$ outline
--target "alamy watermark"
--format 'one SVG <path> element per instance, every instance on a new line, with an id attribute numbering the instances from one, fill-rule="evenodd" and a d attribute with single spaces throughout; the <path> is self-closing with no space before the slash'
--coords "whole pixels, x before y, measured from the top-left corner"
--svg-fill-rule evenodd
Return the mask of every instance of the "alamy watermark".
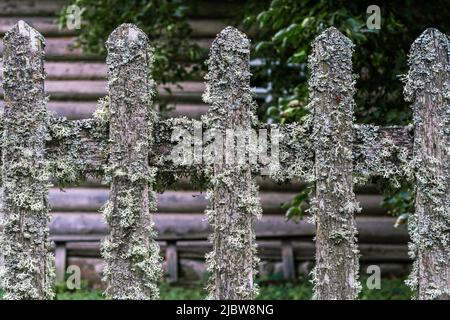
<path id="1" fill-rule="evenodd" d="M 381 289 L 381 270 L 380 266 L 376 265 L 369 265 L 367 268 L 366 273 L 371 275 L 367 278 L 366 284 L 367 288 L 371 290 L 376 289 L 378 290 Z"/>
<path id="2" fill-rule="evenodd" d="M 174 164 L 183 166 L 194 165 L 214 165 L 221 164 L 226 166 L 243 165 L 259 166 L 261 175 L 269 175 L 279 170 L 280 165 L 279 158 L 280 131 L 277 127 L 270 130 L 264 129 L 249 129 L 245 128 L 227 129 L 222 130 L 217 128 L 203 129 L 203 122 L 196 120 L 192 120 L 192 130 L 180 128 L 175 128 L 172 132 L 171 140 L 175 145 L 170 154 L 170 159 Z"/>
<path id="3" fill-rule="evenodd" d="M 380 30 L 381 28 L 381 10 L 379 6 L 377 5 L 371 5 L 367 7 L 366 13 L 369 15 L 366 21 L 366 25 L 369 30 Z"/>
<path id="4" fill-rule="evenodd" d="M 75 5 L 69 5 L 66 10 L 66 25 L 67 29 L 72 30 L 81 28 L 81 16 L 83 11 L 79 6 Z"/>
<path id="5" fill-rule="evenodd" d="M 66 271 L 67 278 L 66 281 L 66 288 L 70 290 L 80 290 L 81 288 L 81 271 L 79 266 L 77 265 L 69 265 Z"/>

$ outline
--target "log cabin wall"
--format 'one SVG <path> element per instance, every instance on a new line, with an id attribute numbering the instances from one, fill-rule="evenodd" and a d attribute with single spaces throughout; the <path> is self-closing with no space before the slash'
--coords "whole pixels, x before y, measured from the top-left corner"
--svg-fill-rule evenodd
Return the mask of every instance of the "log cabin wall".
<path id="1" fill-rule="evenodd" d="M 1 37 L 21 18 L 39 31 L 46 37 L 46 69 L 48 74 L 45 83 L 45 88 L 50 97 L 47 108 L 69 119 L 79 119 L 90 118 L 96 107 L 97 99 L 106 95 L 106 65 L 103 57 L 88 56 L 73 48 L 74 34 L 69 30 L 59 30 L 54 17 L 66 1 L 3 0 L 0 4 L 0 33 Z M 50 189 L 49 198 L 53 218 L 50 229 L 55 245 L 58 278 L 62 279 L 67 266 L 75 264 L 81 267 L 83 278 L 98 284 L 103 263 L 99 253 L 100 239 L 108 232 L 98 209 L 108 200 L 109 188 L 92 179 L 80 186 L 67 187 L 63 192 L 57 188 Z M 164 265 L 170 281 L 202 279 L 205 270 L 204 255 L 212 249 L 207 239 L 209 228 L 203 213 L 207 204 L 204 193 L 192 189 L 188 181 L 181 181 L 171 190 L 158 195 L 158 213 L 154 216 L 163 255 L 167 258 Z M 307 275 L 314 264 L 314 226 L 305 220 L 298 223 L 286 221 L 281 204 L 290 201 L 303 186 L 298 182 L 282 185 L 266 180 L 258 179 L 263 210 L 263 218 L 255 223 L 256 235 L 261 259 L 260 270 L 261 275 L 279 274 L 287 278 Z M 373 185 L 356 189 L 356 198 L 363 208 L 356 218 L 359 234 L 359 245 L 362 265 L 378 264 L 384 274 L 406 274 L 410 266 L 407 250 L 408 234 L 404 227 L 394 228 L 395 218 L 389 217 L 380 205 L 382 198 Z M 214 37 L 226 26 L 225 18 L 229 4 L 216 6 L 207 5 L 190 20 L 193 31 L 193 40 L 205 48 L 209 48 Z M 172 102 L 176 102 L 175 109 L 168 114 L 172 117 L 186 116 L 190 118 L 198 118 L 207 112 L 208 106 L 200 100 L 204 89 L 203 80 L 182 83 L 183 90 L 174 89 Z M 0 103 L 3 108 L 3 90 Z M 366 274 L 363 266 L 361 274 Z M 3 40 L 0 47 L 3 53 Z"/>

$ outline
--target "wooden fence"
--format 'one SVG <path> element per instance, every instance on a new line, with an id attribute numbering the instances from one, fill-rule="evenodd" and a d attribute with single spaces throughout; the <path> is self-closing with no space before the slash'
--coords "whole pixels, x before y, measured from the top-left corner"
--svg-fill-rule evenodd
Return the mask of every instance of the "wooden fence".
<path id="1" fill-rule="evenodd" d="M 353 124 L 353 99 L 355 78 L 352 72 L 352 42 L 333 27 L 316 37 L 309 61 L 310 70 L 311 116 L 303 122 L 285 125 L 261 124 L 256 121 L 250 86 L 250 43 L 246 36 L 234 28 L 225 28 L 213 42 L 208 63 L 207 87 L 204 97 L 211 109 L 200 125 L 186 118 L 159 120 L 151 105 L 154 87 L 151 75 L 153 52 L 144 33 L 133 25 L 125 24 L 117 28 L 107 40 L 108 96 L 102 100 L 94 118 L 71 122 L 47 112 L 44 85 L 44 38 L 21 20 L 6 35 L 4 41 L 4 87 L 5 107 L 2 124 L 2 176 L 4 224 L 1 245 L 4 261 L 2 284 L 8 299 L 51 299 L 54 272 L 49 231 L 48 189 L 51 181 L 60 186 L 84 180 L 88 176 L 99 176 L 111 183 L 111 194 L 102 212 L 109 226 L 109 237 L 103 242 L 102 253 L 107 265 L 104 273 L 108 284 L 107 294 L 114 299 L 150 299 L 159 297 L 157 283 L 161 275 L 159 248 L 154 231 L 152 212 L 156 211 L 155 190 L 166 182 L 186 175 L 207 182 L 210 208 L 205 212 L 213 230 L 211 237 L 213 250 L 207 257 L 210 274 L 209 296 L 214 299 L 252 299 L 257 291 L 254 281 L 257 261 L 254 222 L 261 212 L 255 178 L 267 169 L 259 163 L 222 162 L 206 164 L 201 161 L 176 163 L 171 154 L 179 141 L 172 136 L 175 130 L 189 133 L 194 137 L 197 130 L 213 129 L 221 133 L 231 130 L 246 129 L 266 130 L 271 139 L 278 139 L 278 149 L 271 147 L 271 154 L 278 152 L 279 165 L 270 171 L 270 176 L 280 181 L 296 178 L 315 183 L 315 192 L 309 209 L 316 224 L 316 266 L 313 272 L 315 299 L 356 299 L 359 291 L 358 272 L 358 250 L 354 215 L 359 209 L 352 186 L 378 175 L 394 179 L 400 177 L 416 180 L 416 212 L 410 224 L 410 253 L 416 259 L 409 282 L 420 299 L 449 298 L 450 290 L 450 195 L 450 84 L 449 41 L 447 36 L 434 29 L 427 29 L 413 44 L 410 55 L 410 68 L 405 89 L 405 97 L 413 103 L 414 127 L 382 127 Z M 170 242 L 167 255 L 177 254 Z"/>

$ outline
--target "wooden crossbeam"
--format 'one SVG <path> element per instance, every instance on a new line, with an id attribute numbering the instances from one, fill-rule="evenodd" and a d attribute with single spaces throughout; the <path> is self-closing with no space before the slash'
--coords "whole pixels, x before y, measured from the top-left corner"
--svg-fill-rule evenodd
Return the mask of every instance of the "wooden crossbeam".
<path id="1" fill-rule="evenodd" d="M 109 123 L 101 121 L 97 118 L 78 120 L 68 120 L 53 115 L 49 120 L 49 138 L 46 142 L 46 156 L 49 162 L 56 185 L 64 186 L 69 183 L 77 182 L 87 175 L 102 175 L 108 158 Z M 398 126 L 382 127 L 371 125 L 353 125 L 355 137 L 353 145 L 354 165 L 354 174 L 363 177 L 382 176 L 386 178 L 397 176 L 407 177 L 410 173 L 410 167 L 408 163 L 412 158 L 413 134 L 413 128 L 409 126 Z M 309 169 L 299 160 L 297 151 L 312 159 L 314 153 L 306 147 L 309 143 L 311 131 L 307 126 L 299 124 L 276 125 L 272 124 L 261 124 L 253 130 L 266 129 L 269 133 L 276 128 L 281 133 L 280 150 L 280 170 L 271 174 L 276 178 L 283 180 L 305 177 Z M 153 146 L 149 153 L 149 164 L 157 168 L 160 173 L 171 173 L 187 174 L 200 171 L 204 168 L 203 164 L 180 165 L 173 162 L 170 156 L 172 150 L 176 143 L 171 141 L 172 131 L 183 129 L 193 134 L 195 120 L 184 118 L 172 118 L 156 121 L 153 134 Z M 256 175 L 260 174 L 260 166 L 254 166 L 251 171 Z M 211 128 L 203 123 L 203 132 Z M 0 133 L 2 129 L 3 121 L 0 121 Z M 288 170 L 295 168 L 297 173 Z"/>

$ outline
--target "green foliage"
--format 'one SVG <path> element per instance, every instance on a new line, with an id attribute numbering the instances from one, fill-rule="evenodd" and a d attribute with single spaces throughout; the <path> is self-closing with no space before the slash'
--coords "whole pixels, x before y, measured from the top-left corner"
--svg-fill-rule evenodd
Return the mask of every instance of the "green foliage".
<path id="1" fill-rule="evenodd" d="M 57 283 L 55 287 L 56 300 L 99 300 L 104 299 L 104 293 L 100 290 L 90 288 L 90 287 L 87 281 L 81 281 L 81 289 L 75 289 L 71 290 L 67 289 L 65 283 Z"/>
<path id="2" fill-rule="evenodd" d="M 253 57 L 264 59 L 266 63 L 255 70 L 256 81 L 271 81 L 273 100 L 265 104 L 262 109 L 267 110 L 266 117 L 279 122 L 290 121 L 298 121 L 304 114 L 308 98 L 306 60 L 311 51 L 311 43 L 319 34 L 330 26 L 335 26 L 355 43 L 355 52 L 353 56 L 354 72 L 359 75 L 355 99 L 357 106 L 356 113 L 358 121 L 383 125 L 408 123 L 411 119 L 409 105 L 403 101 L 403 85 L 398 76 L 407 72 L 407 54 L 412 43 L 425 28 L 432 26 L 440 29 L 445 32 L 450 26 L 449 16 L 450 8 L 445 0 L 435 1 L 431 7 L 426 1 L 396 1 L 384 2 L 381 6 L 381 30 L 369 30 L 366 26 L 366 9 L 372 3 L 365 1 L 329 1 L 325 0 L 315 1 L 281 0 L 268 1 L 252 0 L 247 2 L 247 8 L 238 18 L 251 33 L 255 43 L 255 51 Z"/>
<path id="3" fill-rule="evenodd" d="M 197 72 L 196 68 L 188 70 L 180 61 L 189 62 L 198 61 L 200 53 L 200 49 L 189 41 L 191 31 L 186 15 L 188 8 L 183 0 L 130 0 L 126 1 L 114 0 L 71 0 L 68 5 L 78 5 L 82 11 L 82 24 L 79 30 L 78 43 L 86 53 L 99 54 L 104 54 L 106 49 L 104 43 L 112 31 L 122 23 L 133 23 L 143 30 L 149 37 L 152 44 L 155 48 L 155 60 L 153 74 L 155 80 L 161 83 L 173 83 L 186 78 Z M 67 19 L 67 6 L 60 12 L 60 26 L 65 27 Z"/>
<path id="4" fill-rule="evenodd" d="M 256 299 L 263 300 L 273 299 L 277 300 L 279 299 L 288 300 L 309 300 L 312 296 L 312 289 L 313 285 L 308 281 L 303 280 L 296 282 L 283 282 L 267 283 L 261 286 L 260 294 Z M 375 289 L 369 290 L 365 284 L 367 279 L 362 279 L 363 287 L 358 299 L 365 300 L 407 300 L 411 299 L 411 292 L 405 284 L 403 279 L 397 278 L 381 278 L 381 287 L 379 290 Z"/>
<path id="5" fill-rule="evenodd" d="M 312 285 L 306 278 L 295 282 L 273 281 L 264 281 L 260 282 L 260 293 L 257 300 L 279 299 L 290 300 L 294 299 L 299 300 L 306 300 L 311 298 L 312 294 Z M 411 292 L 404 283 L 404 279 L 398 278 L 381 278 L 381 289 L 377 290 L 369 290 L 364 284 L 362 292 L 359 298 L 363 300 L 409 300 L 411 297 Z M 161 300 L 198 300 L 203 299 L 207 294 L 203 286 L 198 284 L 194 286 L 188 287 L 174 286 L 163 283 L 160 287 Z M 67 290 L 61 285 L 56 288 L 56 300 L 97 300 L 104 299 L 102 291 L 88 288 L 86 283 L 82 283 L 82 290 Z M 362 279 L 362 283 L 365 284 L 365 279 Z M 2 296 L 0 289 L 0 301 Z"/>
<path id="6" fill-rule="evenodd" d="M 435 27 L 446 33 L 450 28 L 450 8 L 445 0 L 434 1 L 431 7 L 427 1 L 390 1 L 381 3 L 381 30 L 369 30 L 366 26 L 366 9 L 371 3 L 367 1 L 335 1 L 323 0 L 317 1 L 275 0 L 271 1 L 249 0 L 246 9 L 237 18 L 253 36 L 255 47 L 252 57 L 262 59 L 265 63 L 253 70 L 255 84 L 271 83 L 271 100 L 264 103 L 260 108 L 259 114 L 271 122 L 283 122 L 301 121 L 307 113 L 308 94 L 307 87 L 308 71 L 306 67 L 307 58 L 311 51 L 311 43 L 319 34 L 330 26 L 335 26 L 355 43 L 355 51 L 353 55 L 353 70 L 358 75 L 355 99 L 356 104 L 355 115 L 358 122 L 381 125 L 406 124 L 411 122 L 410 105 L 403 100 L 403 86 L 401 75 L 407 72 L 407 55 L 414 40 L 428 27 Z M 413 210 L 412 189 L 406 183 L 398 190 L 389 190 L 383 204 L 394 215 L 406 215 Z M 288 217 L 301 217 L 303 213 L 297 200 L 306 198 L 303 192 L 294 199 L 287 212 Z"/>
<path id="7" fill-rule="evenodd" d="M 165 283 L 160 286 L 161 298 L 163 300 L 203 300 L 208 294 L 204 287 L 198 285 L 187 287 L 169 285 L 169 284 Z"/>
<path id="8" fill-rule="evenodd" d="M 282 207 L 283 209 L 287 209 L 286 214 L 287 219 L 290 219 L 296 221 L 302 219 L 305 213 L 305 211 L 302 207 L 303 203 L 308 199 L 311 194 L 313 185 L 309 184 L 289 202 L 283 204 Z"/>
<path id="9" fill-rule="evenodd" d="M 412 194 L 411 194 L 409 186 L 407 187 L 404 186 L 396 192 L 391 195 L 387 195 L 384 199 L 382 203 L 382 207 L 388 209 L 388 213 L 395 216 L 398 216 L 405 213 L 411 213 L 413 210 L 414 199 Z"/>
<path id="10" fill-rule="evenodd" d="M 284 122 L 302 121 L 308 113 L 305 107 L 308 101 L 306 60 L 311 51 L 312 40 L 329 26 L 335 26 L 354 42 L 353 69 L 358 76 L 355 114 L 358 122 L 382 125 L 403 124 L 411 122 L 410 106 L 403 100 L 403 87 L 401 75 L 407 72 L 407 55 L 413 41 L 428 27 L 435 27 L 446 33 L 450 28 L 450 7 L 445 0 L 435 0 L 432 6 L 426 1 L 418 0 L 386 1 L 381 4 L 381 30 L 369 30 L 366 26 L 366 8 L 373 3 L 369 1 L 317 0 L 246 0 L 244 10 L 238 10 L 234 21 L 242 24 L 254 43 L 252 58 L 260 58 L 264 63 L 252 69 L 254 85 L 271 83 L 270 98 L 258 107 L 260 117 L 270 122 Z M 71 0 L 69 4 L 77 4 L 83 11 L 83 22 L 79 34 L 79 43 L 87 53 L 104 53 L 104 43 L 110 33 L 123 22 L 134 23 L 149 35 L 156 49 L 154 76 L 158 82 L 167 83 L 175 82 L 194 76 L 202 66 L 200 59 L 200 49 L 189 41 L 191 31 L 186 17 L 195 0 L 132 0 L 128 1 L 110 0 Z M 383 205 L 394 214 L 404 214 L 412 210 L 411 195 L 411 188 L 390 191 Z M 306 200 L 304 193 L 297 197 L 289 207 L 288 217 L 299 217 L 303 215 L 298 199 Z M 66 9 L 61 12 L 60 23 L 66 25 Z M 194 67 L 188 70 L 180 61 L 188 62 Z"/>

